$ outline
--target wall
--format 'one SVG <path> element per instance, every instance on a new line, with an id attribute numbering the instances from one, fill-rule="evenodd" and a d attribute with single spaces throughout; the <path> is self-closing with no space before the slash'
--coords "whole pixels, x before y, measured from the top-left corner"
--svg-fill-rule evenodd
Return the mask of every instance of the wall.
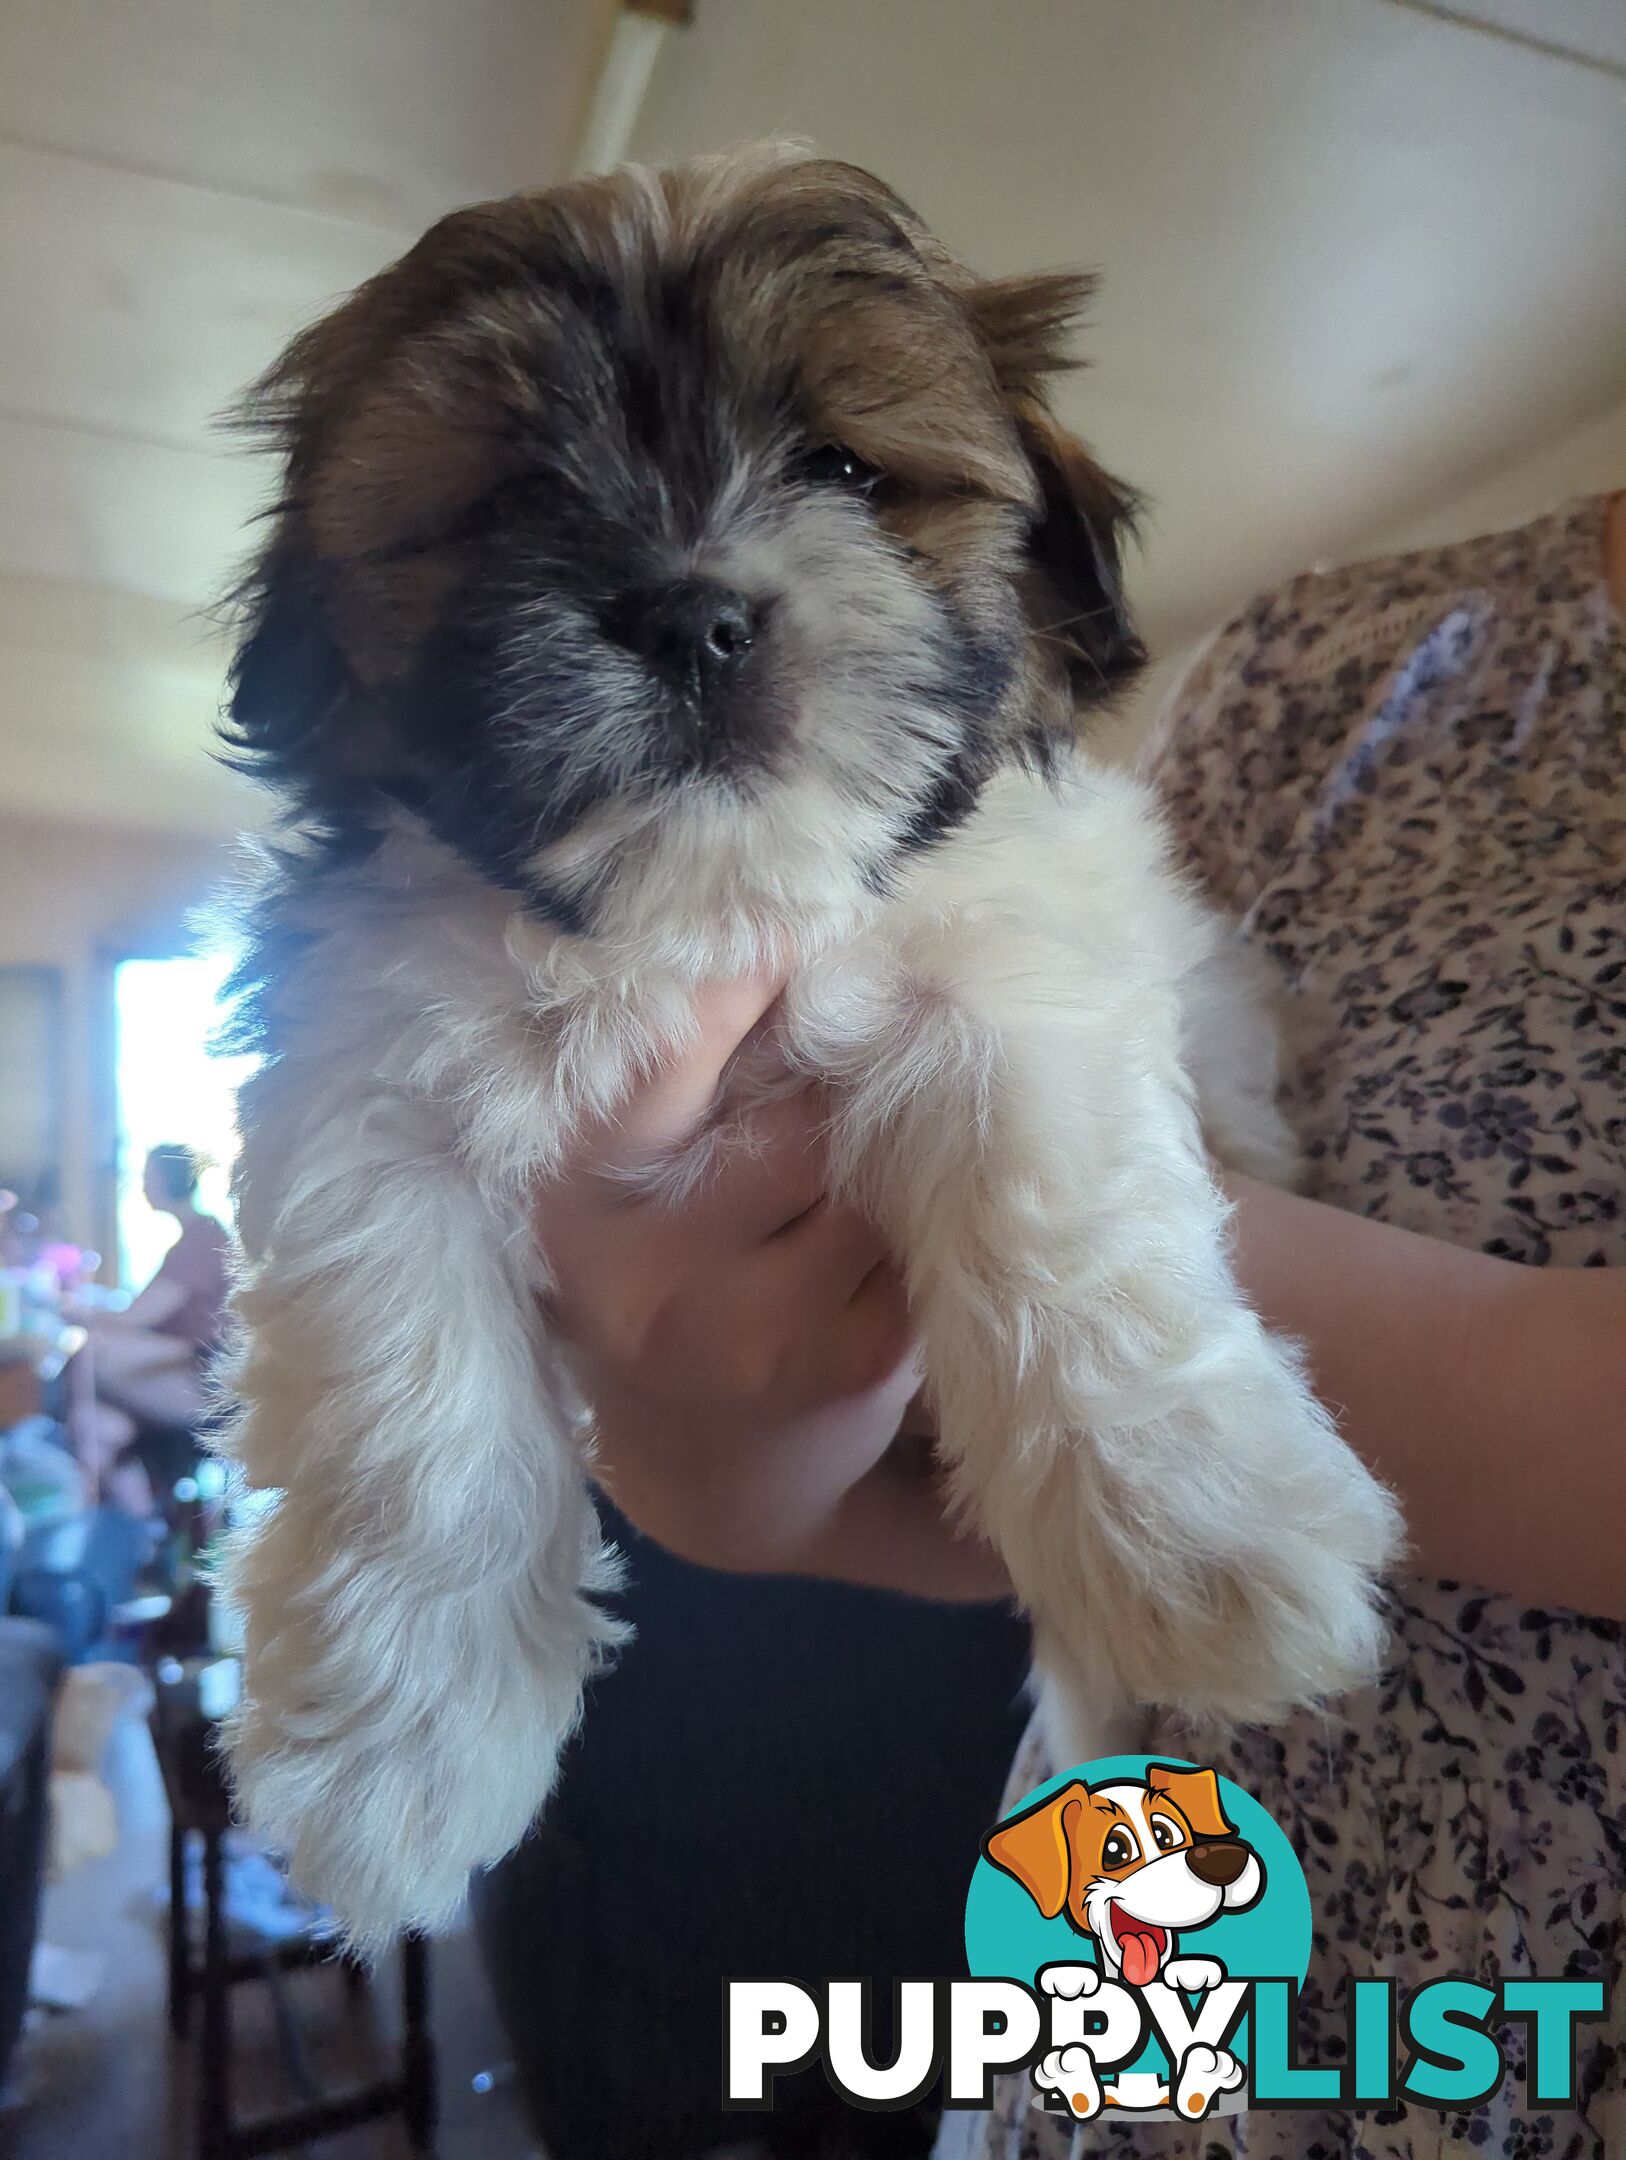
<path id="1" fill-rule="evenodd" d="M 1536 452 L 1494 472 L 1441 507 L 1404 524 L 1376 545 L 1401 548 L 1467 537 L 1508 527 L 1539 515 L 1572 497 L 1626 489 L 1626 405 L 1624 401 Z"/>
<path id="2" fill-rule="evenodd" d="M 230 847 L 217 839 L 0 816 L 0 963 L 48 964 L 63 970 L 65 994 L 62 1107 L 64 1226 L 70 1235 L 113 1253 L 109 1177 L 112 1165 L 111 1070 L 111 964 L 122 956 L 166 954 L 186 949 L 188 912 L 205 899 L 230 867 Z"/>
<path id="3" fill-rule="evenodd" d="M 1343 559 L 1352 560 L 1452 541 L 1515 526 L 1577 497 L 1626 489 L 1626 403 L 1620 403 L 1527 456 L 1494 471 L 1437 507 L 1370 535 Z M 1204 641 L 1199 637 L 1155 655 L 1153 663 L 1120 712 L 1098 725 L 1093 739 L 1102 753 L 1118 762 L 1130 762 Z M 1238 607 L 1253 596 L 1237 594 Z"/>

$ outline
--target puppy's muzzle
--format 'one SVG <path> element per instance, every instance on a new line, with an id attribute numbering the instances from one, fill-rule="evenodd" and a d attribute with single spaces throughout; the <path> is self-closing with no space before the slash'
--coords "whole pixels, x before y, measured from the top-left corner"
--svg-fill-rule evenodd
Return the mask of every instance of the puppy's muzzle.
<path id="1" fill-rule="evenodd" d="M 704 699 L 723 689 L 747 659 L 762 630 L 764 604 L 721 582 L 701 576 L 685 576 L 629 594 L 617 610 L 610 629 L 614 637 L 650 663 L 674 688 L 694 690 Z"/>
<path id="2" fill-rule="evenodd" d="M 1249 1858 L 1249 1849 L 1240 1840 L 1218 1840 L 1194 1845 L 1190 1853 L 1188 1863 L 1191 1873 L 1201 1882 L 1211 1887 L 1222 1889 L 1234 1882 L 1243 1873 Z"/>

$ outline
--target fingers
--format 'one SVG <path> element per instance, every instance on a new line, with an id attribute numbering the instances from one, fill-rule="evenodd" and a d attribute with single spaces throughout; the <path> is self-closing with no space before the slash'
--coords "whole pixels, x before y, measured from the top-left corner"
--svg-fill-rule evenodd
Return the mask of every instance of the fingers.
<path id="1" fill-rule="evenodd" d="M 874 1227 L 854 1210 L 833 1204 L 821 1195 L 805 1210 L 771 1236 L 745 1260 L 769 1297 L 815 1299 L 821 1308 L 838 1308 L 856 1295 L 867 1275 L 887 1257 L 887 1248 Z"/>
<path id="2" fill-rule="evenodd" d="M 749 1250 L 771 1238 L 788 1234 L 823 1198 L 828 1180 L 824 1144 L 825 1105 L 821 1090 L 804 1088 L 749 1108 L 723 1135 L 716 1160 L 684 1206 L 685 1219 L 695 1230 L 733 1250 Z"/>
<path id="3" fill-rule="evenodd" d="M 886 1251 L 875 1231 L 855 1213 L 820 1202 L 785 1235 L 726 1255 L 701 1239 L 663 1252 L 648 1236 L 629 1244 L 616 1263 L 563 1268 L 557 1312 L 566 1333 L 604 1369 L 615 1369 L 622 1384 L 657 1398 L 690 1401 L 712 1393 L 719 1401 L 772 1403 L 783 1409 L 851 1391 L 854 1371 L 878 1359 L 880 1338 L 896 1334 L 889 1319 L 907 1312 L 900 1292 L 877 1295 L 870 1282 L 885 1267 Z"/>
<path id="4" fill-rule="evenodd" d="M 849 1299 L 841 1321 L 843 1393 L 859 1393 L 875 1386 L 908 1363 L 907 1381 L 899 1397 L 900 1405 L 918 1385 L 917 1347 L 904 1278 L 891 1256 L 886 1255 L 864 1276 Z"/>
<path id="5" fill-rule="evenodd" d="M 737 1292 L 719 1307 L 719 1347 L 738 1345 L 736 1365 L 748 1391 L 790 1413 L 866 1391 L 895 1369 L 908 1353 L 912 1331 L 904 1285 L 876 1230 L 853 1211 L 821 1205 L 801 1225 L 741 1263 Z"/>
<path id="6" fill-rule="evenodd" d="M 550 1319 L 577 1358 L 592 1367 L 599 1388 L 663 1409 L 752 1405 L 760 1415 L 781 1415 L 850 1395 L 887 1378 L 907 1355 L 910 1337 L 904 1292 L 875 1230 L 851 1209 L 829 1204 L 823 1140 L 826 1106 L 821 1090 L 809 1086 L 759 1103 L 697 1140 L 705 1168 L 685 1190 L 636 1179 L 701 1133 L 732 1057 L 773 1006 L 783 984 L 767 972 L 742 981 L 709 986 L 696 997 L 693 1034 L 635 1088 L 618 1112 L 582 1140 L 572 1169 L 536 1194 L 536 1227 L 546 1262 Z"/>
<path id="7" fill-rule="evenodd" d="M 757 1106 L 731 1126 L 694 1186 L 676 1202 L 585 1170 L 538 1188 L 534 1209 L 536 1228 L 556 1279 L 589 1262 L 612 1267 L 636 1256 L 640 1270 L 659 1265 L 674 1273 L 743 1255 L 798 1223 L 822 1199 L 827 1181 L 822 1141 L 824 1110 L 818 1091 L 802 1090 Z"/>
<path id="8" fill-rule="evenodd" d="M 602 1173 L 623 1175 L 678 1145 L 702 1123 L 716 1096 L 720 1080 L 732 1056 L 777 1000 L 784 983 L 783 975 L 765 971 L 738 980 L 702 985 L 693 1003 L 694 1032 L 683 1045 L 664 1056 L 608 1119 L 584 1136 L 583 1154 Z"/>

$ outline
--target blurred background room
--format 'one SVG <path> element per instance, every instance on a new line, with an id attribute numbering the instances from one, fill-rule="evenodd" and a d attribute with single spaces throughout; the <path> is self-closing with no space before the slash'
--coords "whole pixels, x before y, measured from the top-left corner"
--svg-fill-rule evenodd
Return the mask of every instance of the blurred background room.
<path id="1" fill-rule="evenodd" d="M 0 1613 L 0 2150 L 35 2160 L 226 2152 L 224 2117 L 294 2109 L 296 2149 L 336 2156 L 424 2149 L 431 2082 L 442 2154 L 681 2160 L 743 2140 L 709 2102 L 716 2062 L 682 2023 L 620 2054 L 606 2035 L 630 1979 L 583 1853 L 593 1807 L 649 1749 L 683 1682 L 632 1655 L 607 1688 L 627 1741 L 571 1774 L 584 1844 L 546 1843 L 504 1913 L 431 1949 L 374 1975 L 303 1969 L 309 1919 L 266 1858 L 225 1839 L 217 1948 L 245 1977 L 205 1973 L 213 1793 L 187 1749 L 230 1691 L 232 1642 L 202 1579 L 222 1503 L 207 1449 L 208 1370 L 221 1330 L 237 1060 L 210 1054 L 230 952 L 198 923 L 266 807 L 210 750 L 229 644 L 222 608 L 269 482 L 220 418 L 289 337 L 455 205 L 632 157 L 658 163 L 776 131 L 879 170 L 980 271 L 1085 263 L 1103 272 L 1085 370 L 1061 390 L 1063 415 L 1150 503 L 1130 586 L 1155 666 L 1114 730 L 1124 753 L 1200 639 L 1258 590 L 1307 567 L 1511 523 L 1626 480 L 1626 5 L 1600 0 L 692 0 L 6 0 L 0 11 Z M 1024 1649 L 1002 1616 L 955 1650 L 968 1681 L 933 1737 L 967 1873 L 1011 1750 Z M 975 1618 L 904 1612 L 868 1697 L 819 1706 L 818 1645 L 846 1666 L 855 1592 L 769 1596 L 755 1647 L 793 1635 L 810 1667 L 802 1724 L 832 1761 L 887 1722 L 887 1676 Z M 732 1597 L 648 1554 L 649 1581 L 685 1611 L 735 1709 L 767 1686 Z M 816 2093 L 751 2133 L 779 2152 L 924 2153 L 928 2114 L 843 2123 Z M 813 1977 L 873 1957 L 856 1876 L 826 1898 L 827 1941 L 739 1941 L 748 1971 L 779 1955 Z M 758 1899 L 714 1847 L 693 1860 L 724 1917 Z M 705 2032 L 720 1975 L 699 1944 L 681 1986 Z M 333 2097 L 373 2087 L 382 2113 L 357 2123 Z M 171 1807 L 199 1832 L 172 1868 Z M 690 1702 L 682 1730 L 703 1748 L 708 1704 Z M 842 1823 L 834 1785 L 816 1835 Z"/>

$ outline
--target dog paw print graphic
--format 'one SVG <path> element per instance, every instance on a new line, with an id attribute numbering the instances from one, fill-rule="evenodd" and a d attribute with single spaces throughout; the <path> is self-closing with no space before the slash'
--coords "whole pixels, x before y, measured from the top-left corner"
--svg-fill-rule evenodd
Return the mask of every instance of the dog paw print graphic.
<path id="1" fill-rule="evenodd" d="M 967 1948 L 972 1971 L 1019 1978 L 1035 1990 L 1047 2018 L 1045 2045 L 1030 2069 L 1036 2105 L 1087 2121 L 1108 2112 L 1197 2120 L 1246 2105 L 1246 2024 L 1253 1979 L 1303 1976 L 1310 1944 L 1309 1907 L 1302 1872 L 1285 1836 L 1256 1803 L 1209 1767 L 1132 1758 L 1114 1758 L 1081 1766 L 1047 1785 L 988 1833 L 967 1905 Z"/>

